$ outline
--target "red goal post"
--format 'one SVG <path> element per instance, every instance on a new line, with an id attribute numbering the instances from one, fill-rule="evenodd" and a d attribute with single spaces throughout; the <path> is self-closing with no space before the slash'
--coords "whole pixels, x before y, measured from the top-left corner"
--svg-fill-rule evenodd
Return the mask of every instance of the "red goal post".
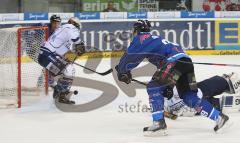
<path id="1" fill-rule="evenodd" d="M 40 47 L 43 42 L 47 40 L 48 36 L 48 27 L 20 27 L 8 28 L 0 29 L 0 48 L 1 52 L 0 57 L 0 74 L 3 78 L 0 81 L 0 107 L 8 107 L 14 105 L 19 108 L 21 107 L 22 103 L 22 97 L 26 95 L 31 97 L 37 95 L 48 94 L 48 75 L 46 71 L 37 63 L 37 59 L 39 52 Z"/>

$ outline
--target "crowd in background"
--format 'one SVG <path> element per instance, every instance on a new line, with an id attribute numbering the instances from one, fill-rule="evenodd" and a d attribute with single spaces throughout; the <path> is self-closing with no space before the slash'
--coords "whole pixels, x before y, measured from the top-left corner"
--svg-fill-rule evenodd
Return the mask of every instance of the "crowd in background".
<path id="1" fill-rule="evenodd" d="M 36 0 L 1 0 L 2 4 L 0 6 L 0 13 L 14 13 L 37 12 L 106 12 L 139 11 L 177 11 L 181 10 L 192 11 L 240 11 L 240 0 L 40 0 L 42 1 Z"/>

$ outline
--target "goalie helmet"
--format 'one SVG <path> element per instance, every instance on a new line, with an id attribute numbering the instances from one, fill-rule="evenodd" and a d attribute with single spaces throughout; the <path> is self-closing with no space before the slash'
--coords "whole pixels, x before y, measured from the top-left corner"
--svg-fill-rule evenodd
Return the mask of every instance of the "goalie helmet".
<path id="1" fill-rule="evenodd" d="M 53 14 L 50 18 L 50 22 L 56 21 L 57 22 L 61 22 L 61 20 L 60 16 L 54 15 Z"/>
<path id="2" fill-rule="evenodd" d="M 140 32 L 150 32 L 151 25 L 149 21 L 147 20 L 138 20 L 138 21 L 134 23 L 133 28 L 133 33 L 136 34 L 134 33 L 138 34 Z"/>
<path id="3" fill-rule="evenodd" d="M 68 23 L 73 25 L 79 29 L 81 29 L 81 24 L 80 19 L 76 17 L 73 17 L 69 19 L 68 22 Z"/>

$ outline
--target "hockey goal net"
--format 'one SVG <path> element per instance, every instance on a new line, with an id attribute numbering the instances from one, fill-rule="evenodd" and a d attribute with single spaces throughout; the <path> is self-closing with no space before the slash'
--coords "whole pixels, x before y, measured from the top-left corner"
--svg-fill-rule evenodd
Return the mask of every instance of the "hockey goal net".
<path id="1" fill-rule="evenodd" d="M 0 29 L 0 51 L 1 49 L 0 58 L 0 74 L 1 78 L 0 83 L 0 107 L 2 108 L 6 107 L 13 106 L 20 108 L 22 103 L 22 96 L 33 96 L 43 94 L 47 94 L 48 90 L 47 77 L 47 72 L 37 63 L 37 59 L 39 51 L 41 45 L 48 37 L 48 27 L 30 27 L 26 28 L 20 27 L 22 28 L 8 28 Z"/>

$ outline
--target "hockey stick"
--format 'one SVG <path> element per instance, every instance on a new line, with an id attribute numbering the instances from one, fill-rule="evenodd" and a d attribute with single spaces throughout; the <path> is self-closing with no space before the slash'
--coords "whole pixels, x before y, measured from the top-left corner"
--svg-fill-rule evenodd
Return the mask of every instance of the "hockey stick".
<path id="1" fill-rule="evenodd" d="M 72 63 L 78 66 L 93 72 L 98 74 L 104 76 L 112 72 L 114 70 L 112 68 L 106 71 L 101 73 L 89 68 L 79 64 L 75 62 Z"/>
<path id="2" fill-rule="evenodd" d="M 178 116 L 172 113 L 165 111 L 164 112 L 164 116 L 173 120 L 176 120 Z M 134 79 L 130 79 L 133 81 L 142 85 L 147 86 L 147 83 L 145 83 L 141 81 Z"/>
<path id="3" fill-rule="evenodd" d="M 234 64 L 227 64 L 213 63 L 205 63 L 195 62 L 191 62 L 194 64 L 208 65 L 222 66 L 227 66 L 236 67 L 240 67 L 240 65 Z"/>

